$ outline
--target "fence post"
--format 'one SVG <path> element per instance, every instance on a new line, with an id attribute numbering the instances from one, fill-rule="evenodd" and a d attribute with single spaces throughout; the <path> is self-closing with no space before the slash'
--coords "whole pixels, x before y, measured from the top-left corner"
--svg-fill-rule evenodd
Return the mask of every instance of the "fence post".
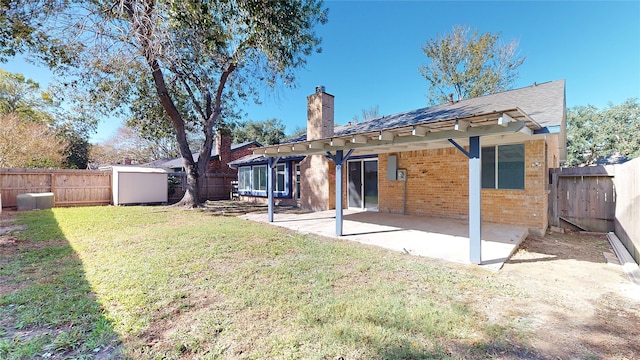
<path id="1" fill-rule="evenodd" d="M 52 173 L 50 175 L 50 180 L 51 184 L 50 188 L 50 192 L 54 193 L 54 208 L 56 204 L 57 197 L 55 193 L 55 175 L 56 174 Z"/>
<path id="2" fill-rule="evenodd" d="M 550 195 L 552 199 L 552 218 L 551 216 L 552 225 L 558 227 L 559 225 L 558 201 L 558 173 L 561 169 L 550 169 L 552 177 L 551 190 Z"/>

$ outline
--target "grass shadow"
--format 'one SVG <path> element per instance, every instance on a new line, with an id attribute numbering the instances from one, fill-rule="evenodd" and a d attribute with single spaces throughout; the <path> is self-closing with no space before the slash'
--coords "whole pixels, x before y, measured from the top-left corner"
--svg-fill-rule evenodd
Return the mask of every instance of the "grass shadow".
<path id="1" fill-rule="evenodd" d="M 45 358 L 94 358 L 109 359 L 122 357 L 120 341 L 111 321 L 106 317 L 102 304 L 98 301 L 85 275 L 82 262 L 62 232 L 51 209 L 23 213 L 3 214 L 4 218 L 13 217 L 15 224 L 24 225 L 24 230 L 10 232 L 3 235 L 7 241 L 0 242 L 0 359 Z M 9 221 L 4 221 L 0 226 L 9 226 Z"/>

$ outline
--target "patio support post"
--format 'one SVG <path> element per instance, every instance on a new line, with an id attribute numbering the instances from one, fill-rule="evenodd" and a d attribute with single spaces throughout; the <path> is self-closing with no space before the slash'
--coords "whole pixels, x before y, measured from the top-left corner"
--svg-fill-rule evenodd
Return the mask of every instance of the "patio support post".
<path id="1" fill-rule="evenodd" d="M 278 157 L 268 157 L 267 176 L 267 185 L 268 207 L 268 222 L 273 222 L 274 214 L 274 200 L 273 196 L 274 172 L 273 170 L 277 163 L 279 159 Z"/>
<path id="2" fill-rule="evenodd" d="M 343 157 L 343 150 L 337 150 L 335 157 L 336 172 L 335 177 L 336 181 L 335 188 L 335 194 L 336 198 L 335 202 L 336 212 L 336 236 L 342 236 L 343 232 L 343 204 L 342 200 L 343 198 L 342 165 L 344 160 Z"/>
<path id="3" fill-rule="evenodd" d="M 350 149 L 345 156 L 343 150 L 337 150 L 335 156 L 329 152 L 327 152 L 328 157 L 335 163 L 336 169 L 335 180 L 336 178 L 335 190 L 335 194 L 336 198 L 335 202 L 336 212 L 336 236 L 343 236 L 343 177 L 342 166 L 349 158 L 353 151 L 353 149 Z"/>
<path id="4" fill-rule="evenodd" d="M 470 252 L 470 263 L 481 264 L 481 178 L 480 136 L 473 136 L 469 138 L 469 230 Z"/>

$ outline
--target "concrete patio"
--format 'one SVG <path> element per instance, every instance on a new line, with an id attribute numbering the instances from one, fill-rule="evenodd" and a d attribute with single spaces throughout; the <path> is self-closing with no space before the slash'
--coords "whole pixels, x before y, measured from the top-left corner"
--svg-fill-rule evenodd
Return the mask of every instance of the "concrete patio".
<path id="1" fill-rule="evenodd" d="M 329 237 L 360 242 L 414 255 L 436 258 L 459 263 L 469 263 L 469 251 L 468 222 L 464 220 L 372 212 L 344 209 L 344 235 L 340 237 L 335 236 L 335 210 L 299 214 L 276 211 L 273 224 L 304 233 L 311 233 Z M 482 262 L 480 267 L 498 271 L 521 242 L 527 237 L 528 229 L 521 227 L 482 222 L 481 246 Z M 252 221 L 267 222 L 267 213 L 251 213 L 241 217 Z"/>

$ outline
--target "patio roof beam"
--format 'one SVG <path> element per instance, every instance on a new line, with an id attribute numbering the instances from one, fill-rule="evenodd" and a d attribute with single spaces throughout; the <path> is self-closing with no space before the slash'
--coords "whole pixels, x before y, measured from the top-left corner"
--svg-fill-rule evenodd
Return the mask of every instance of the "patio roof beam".
<path id="1" fill-rule="evenodd" d="M 469 127 L 469 121 L 456 120 L 454 126 L 454 130 L 459 131 L 467 131 L 467 130 Z"/>
<path id="2" fill-rule="evenodd" d="M 516 120 L 507 124 L 506 126 L 502 126 L 495 123 L 486 125 L 470 127 L 464 132 L 451 129 L 438 131 L 432 131 L 422 136 L 407 135 L 405 136 L 394 136 L 393 132 L 384 132 L 393 136 L 392 141 L 384 140 L 379 140 L 379 136 L 364 143 L 345 142 L 345 145 L 340 147 L 331 147 L 327 145 L 330 140 L 317 140 L 292 144 L 292 146 L 298 146 L 292 148 L 292 155 L 298 154 L 305 155 L 324 153 L 328 150 L 334 151 L 340 149 L 344 150 L 353 149 L 364 149 L 374 151 L 376 147 L 391 146 L 398 144 L 413 143 L 417 144 L 452 139 L 469 138 L 475 136 L 482 136 L 504 134 L 523 132 L 527 132 L 525 120 Z M 253 152 L 257 154 L 264 154 L 264 149 L 260 148 Z M 304 150 L 296 150 L 299 146 L 300 145 L 309 146 Z M 275 156 L 273 151 L 265 153 L 266 156 Z M 345 139 L 352 139 L 353 135 L 344 136 Z M 390 135 L 383 135 L 388 139 Z M 273 147 L 277 148 L 277 145 Z"/>
<path id="3" fill-rule="evenodd" d="M 326 144 L 322 141 L 313 141 L 309 143 L 309 149 L 320 149 L 318 150 L 324 149 L 325 145 Z"/>
<path id="4" fill-rule="evenodd" d="M 529 128 L 528 127 L 524 127 L 517 132 L 519 132 L 529 136 L 531 136 L 533 135 L 533 131 Z"/>
<path id="5" fill-rule="evenodd" d="M 351 142 L 355 144 L 366 144 L 368 141 L 368 137 L 363 135 L 355 135 L 351 138 Z"/>
<path id="6" fill-rule="evenodd" d="M 466 156 L 470 159 L 471 158 L 471 154 L 467 151 L 460 145 L 455 141 L 453 139 L 449 138 L 448 141 L 453 145 Z"/>
<path id="7" fill-rule="evenodd" d="M 378 139 L 381 141 L 393 141 L 395 136 L 393 132 L 389 131 L 380 131 Z"/>
<path id="8" fill-rule="evenodd" d="M 512 117 L 505 113 L 501 113 L 498 119 L 497 124 L 502 126 L 506 126 L 511 122 L 516 120 L 512 118 Z"/>
<path id="9" fill-rule="evenodd" d="M 292 145 L 292 151 L 298 152 L 303 151 L 305 151 L 309 149 L 309 147 L 307 144 L 301 143 L 296 143 Z"/>
<path id="10" fill-rule="evenodd" d="M 430 131 L 429 128 L 422 126 L 414 126 L 412 130 L 411 135 L 416 136 L 422 137 L 427 135 Z"/>

